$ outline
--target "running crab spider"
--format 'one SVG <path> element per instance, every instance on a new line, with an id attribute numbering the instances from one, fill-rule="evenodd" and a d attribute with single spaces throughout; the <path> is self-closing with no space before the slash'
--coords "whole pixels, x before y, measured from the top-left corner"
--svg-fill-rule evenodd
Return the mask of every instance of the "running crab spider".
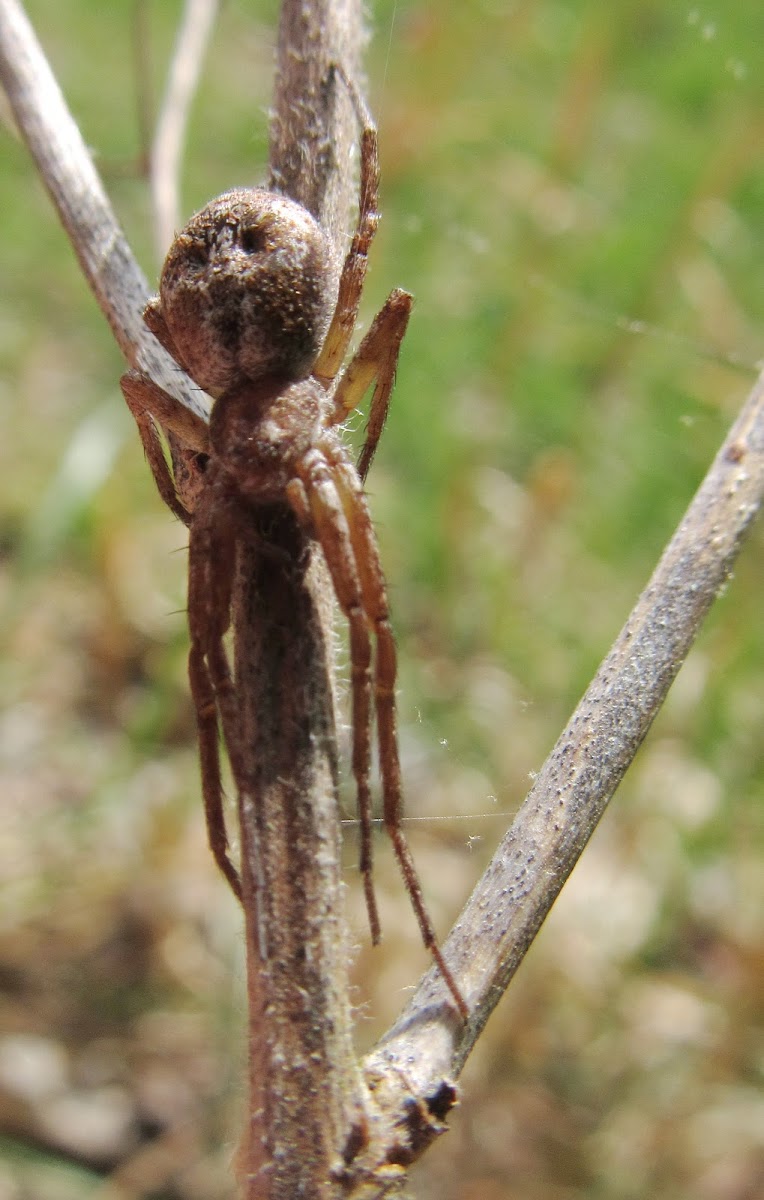
<path id="1" fill-rule="evenodd" d="M 240 880 L 229 854 L 223 807 L 218 737 L 219 718 L 237 787 L 242 788 L 243 771 L 234 690 L 223 640 L 228 628 L 237 539 L 258 506 L 286 502 L 307 534 L 320 544 L 339 604 L 349 626 L 352 718 L 352 759 L 361 829 L 360 866 L 373 942 L 380 940 L 380 926 L 372 880 L 370 771 L 373 710 L 376 716 L 384 820 L 422 933 L 463 1019 L 468 1008 L 440 952 L 401 822 L 402 802 L 395 705 L 396 657 L 384 576 L 363 485 L 386 419 L 400 347 L 413 301 L 405 290 L 392 291 L 344 371 L 340 372 L 356 323 L 371 242 L 376 230 L 379 175 L 376 129 L 360 96 L 349 88 L 361 125 L 359 218 L 333 300 L 331 246 L 316 220 L 294 200 L 260 189 L 241 189 L 222 194 L 193 217 L 171 245 L 161 273 L 159 297 L 147 305 L 143 319 L 161 343 L 199 386 L 215 398 L 208 428 L 140 372 L 128 372 L 120 381 L 162 498 L 189 529 L 189 678 L 197 716 L 203 797 L 210 845 L 217 864 L 240 899 Z M 156 421 L 195 455 L 201 482 L 193 513 L 179 499 L 161 446 Z M 374 385 L 365 444 L 355 467 L 337 429 Z"/>

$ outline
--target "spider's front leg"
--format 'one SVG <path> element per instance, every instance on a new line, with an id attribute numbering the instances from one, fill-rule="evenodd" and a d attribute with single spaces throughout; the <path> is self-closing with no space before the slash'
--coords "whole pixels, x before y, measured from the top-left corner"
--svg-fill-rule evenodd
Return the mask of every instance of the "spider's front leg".
<path id="1" fill-rule="evenodd" d="M 368 388 L 375 382 L 369 413 L 365 442 L 358 460 L 357 471 L 361 481 L 365 481 L 386 421 L 397 367 L 401 344 L 407 328 L 413 302 L 411 294 L 401 289 L 394 289 L 368 329 L 355 354 L 338 381 L 334 395 L 331 424 L 339 424 L 359 405 Z"/>
<path id="2" fill-rule="evenodd" d="M 159 434 L 158 425 L 176 435 L 180 442 L 195 452 L 209 453 L 208 429 L 203 421 L 162 389 L 142 372 L 130 371 L 122 376 L 120 383 L 125 400 L 136 422 L 146 457 L 162 500 L 185 525 L 190 525 L 190 514 L 178 497 L 173 479 L 167 463 Z"/>
<path id="3" fill-rule="evenodd" d="M 235 541 L 230 522 L 221 521 L 220 503 L 211 479 L 190 526 L 189 553 L 188 616 L 191 645 L 188 664 L 190 685 L 197 718 L 202 788 L 209 843 L 216 862 L 238 899 L 242 898 L 240 877 L 229 856 L 229 846 L 224 814 L 218 728 L 219 712 L 237 786 L 241 787 L 241 772 L 235 701 L 223 640 L 230 618 L 231 589 L 235 562 Z"/>
<path id="4" fill-rule="evenodd" d="M 344 360 L 356 325 L 362 292 L 368 265 L 368 253 L 378 225 L 379 178 L 380 174 L 377 131 L 365 101 L 358 90 L 341 68 L 334 68 L 348 89 L 361 129 L 360 153 L 359 212 L 357 226 L 341 273 L 335 310 L 320 352 L 313 366 L 312 374 L 330 394 Z M 413 299 L 410 293 L 395 288 L 378 314 L 336 387 L 331 425 L 341 423 L 360 402 L 372 382 L 377 381 L 372 399 L 365 443 L 359 460 L 358 469 L 361 479 L 365 480 L 386 420 L 401 343 L 408 323 Z"/>
<path id="5" fill-rule="evenodd" d="M 379 179 L 380 175 L 377 130 L 367 106 L 358 90 L 341 69 L 334 67 L 348 89 L 361 129 L 360 154 L 359 211 L 357 226 L 340 275 L 336 305 L 331 322 L 320 352 L 313 366 L 312 374 L 326 388 L 332 384 L 343 362 L 356 325 L 361 296 L 367 270 L 369 249 L 378 225 Z"/>

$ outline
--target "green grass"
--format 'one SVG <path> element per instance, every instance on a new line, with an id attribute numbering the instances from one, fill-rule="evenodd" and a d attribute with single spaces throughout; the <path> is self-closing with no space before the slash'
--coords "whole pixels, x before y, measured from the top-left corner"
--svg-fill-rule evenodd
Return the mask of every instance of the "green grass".
<path id="1" fill-rule="evenodd" d="M 763 340 L 763 15 L 755 0 L 701 8 L 660 3 L 448 2 L 440 5 L 376 3 L 368 67 L 371 101 L 380 126 L 383 219 L 365 300 L 366 322 L 393 285 L 417 295 L 388 426 L 369 483 L 391 594 L 401 659 L 401 708 L 409 809 L 439 820 L 411 837 L 440 929 L 458 910 L 503 824 L 494 817 L 450 825 L 446 818 L 514 809 L 634 601 L 752 383 Z M 208 1195 L 226 1196 L 223 1144 L 238 1047 L 230 1045 L 228 977 L 238 934 L 203 849 L 191 712 L 184 679 L 184 535 L 161 508 L 117 389 L 122 363 L 20 145 L 0 137 L 0 600 L 2 611 L 0 785 L 10 801 L 8 917 L 9 1025 L 65 1041 L 76 1072 L 112 1038 L 121 1086 L 135 1096 L 138 1060 L 162 1065 L 200 1133 L 194 1159 Z M 754 1194 L 764 1160 L 761 1134 L 764 832 L 763 537 L 757 528 L 614 804 L 466 1073 L 464 1107 L 449 1138 L 421 1168 L 417 1195 L 456 1198 L 718 1200 Z M 149 277 L 155 277 L 144 184 L 128 170 L 138 151 L 127 3 L 36 3 L 28 6 Z M 194 115 L 183 194 L 187 211 L 229 186 L 263 177 L 274 4 L 225 5 Z M 359 978 L 380 1029 L 421 961 L 412 918 L 380 844 L 385 949 L 369 953 L 358 899 Z M 94 952 L 117 980 L 90 992 L 114 997 L 113 1020 L 70 980 Z M 179 5 L 151 5 L 153 90 L 157 90 Z M 197 1010 L 195 1034 L 157 1041 L 158 1016 Z M 201 1195 L 180 1172 L 144 1193 L 168 1198 Z M 126 967 L 136 956 L 146 963 L 144 980 Z"/>

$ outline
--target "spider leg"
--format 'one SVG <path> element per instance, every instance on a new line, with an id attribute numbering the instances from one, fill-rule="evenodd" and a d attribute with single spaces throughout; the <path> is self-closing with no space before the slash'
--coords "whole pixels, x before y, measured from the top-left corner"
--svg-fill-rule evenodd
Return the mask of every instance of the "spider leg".
<path id="1" fill-rule="evenodd" d="M 157 422 L 178 436 L 182 442 L 201 452 L 208 452 L 208 439 L 207 428 L 201 420 L 157 386 L 148 376 L 136 371 L 130 371 L 123 375 L 120 382 L 125 400 L 136 422 L 146 456 L 161 498 L 176 516 L 186 525 L 190 525 L 190 514 L 178 498 L 172 476 L 168 467 L 157 427 Z"/>
<path id="2" fill-rule="evenodd" d="M 143 320 L 148 329 L 183 370 L 187 372 L 187 368 L 180 355 L 167 325 L 158 295 L 148 300 L 143 311 Z"/>
<path id="3" fill-rule="evenodd" d="M 334 404 L 330 424 L 341 423 L 353 409 L 357 407 L 369 386 L 376 380 L 369 412 L 366 437 L 357 467 L 361 480 L 365 480 L 376 450 L 388 413 L 402 339 L 406 332 L 413 301 L 411 294 L 396 288 L 390 295 L 365 335 L 352 359 L 339 379 L 334 396 Z"/>
<path id="4" fill-rule="evenodd" d="M 303 524 L 307 524 L 322 547 L 339 604 L 349 623 L 350 639 L 353 746 L 352 751 L 352 767 L 356 784 L 360 829 L 360 853 L 359 868 L 362 875 L 372 941 L 375 945 L 380 939 L 380 925 L 372 876 L 371 805 L 370 779 L 371 759 L 371 642 L 367 620 L 363 607 L 361 587 L 353 556 L 348 526 L 329 466 L 320 451 L 312 449 L 296 464 L 298 477 L 287 486 L 287 496 L 294 511 Z"/>
<path id="5" fill-rule="evenodd" d="M 197 716 L 202 790 L 209 843 L 214 859 L 237 897 L 241 901 L 241 886 L 239 876 L 229 857 L 229 847 L 224 815 L 218 728 L 218 709 L 229 702 L 222 694 L 233 689 L 221 640 L 229 621 L 234 545 L 231 535 L 216 533 L 222 527 L 219 521 L 213 525 L 210 509 L 213 493 L 209 490 L 196 512 L 190 529 L 189 558 L 188 611 L 191 644 L 188 665 L 190 685 Z M 224 732 L 228 723 L 221 710 Z M 225 666 L 221 670 L 220 654 Z"/>
<path id="6" fill-rule="evenodd" d="M 368 265 L 368 252 L 378 225 L 379 161 L 376 127 L 360 94 L 344 73 L 340 72 L 349 91 L 361 129 L 360 154 L 359 219 L 340 277 L 337 302 L 330 326 L 312 373 L 325 386 L 334 380 L 345 357 L 350 340 L 356 324 L 361 295 Z"/>
<path id="7" fill-rule="evenodd" d="M 418 921 L 424 944 L 432 955 L 462 1017 L 466 1020 L 469 1014 L 466 1003 L 442 955 L 424 899 L 416 868 L 401 825 L 403 811 L 401 773 L 398 746 L 395 689 L 397 669 L 396 649 L 390 620 L 385 581 L 369 511 L 359 478 L 340 444 L 325 437 L 321 443 L 321 449 L 327 457 L 346 520 L 367 619 L 374 629 L 376 638 L 375 695 L 380 767 L 382 782 L 384 822 L 396 856 Z"/>
<path id="8" fill-rule="evenodd" d="M 389 616 L 385 583 L 373 529 L 361 483 L 341 444 L 332 434 L 326 434 L 295 466 L 305 494 L 316 535 L 322 547 L 340 605 L 350 622 L 353 675 L 353 727 L 354 765 L 361 808 L 363 788 L 368 793 L 370 660 L 371 646 L 369 627 L 374 629 L 376 652 L 374 687 L 383 793 L 384 819 L 418 922 L 424 944 L 432 955 L 462 1017 L 467 1020 L 468 1008 L 440 951 L 413 860 L 401 827 L 402 807 L 401 773 L 398 752 L 395 696 L 396 652 Z M 373 903 L 369 863 L 369 874 L 364 876 L 368 907 Z M 363 805 L 371 803 L 364 794 Z M 300 502 L 293 504 L 298 514 Z"/>

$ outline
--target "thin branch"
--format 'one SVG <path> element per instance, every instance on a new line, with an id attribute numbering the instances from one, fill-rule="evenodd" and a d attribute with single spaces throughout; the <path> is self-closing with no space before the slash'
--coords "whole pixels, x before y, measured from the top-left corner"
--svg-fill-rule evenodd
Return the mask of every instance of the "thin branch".
<path id="1" fill-rule="evenodd" d="M 332 83 L 330 67 L 339 62 L 360 87 L 361 81 L 361 51 L 364 40 L 360 0 L 309 0 L 305 4 L 287 0 L 282 5 L 278 45 L 278 69 L 275 83 L 270 142 L 270 187 L 300 201 L 328 231 L 338 252 L 345 250 L 350 206 L 354 198 L 353 156 L 358 140 L 358 130 L 349 97 Z"/>
<path id="2" fill-rule="evenodd" d="M 182 156 L 191 104 L 197 89 L 202 66 L 219 8 L 219 0 L 186 0 L 173 52 L 150 155 L 150 176 L 155 240 L 159 261 L 163 260 L 180 222 L 179 182 Z"/>
<path id="3" fill-rule="evenodd" d="M 128 245 L 88 151 L 19 0 L 0 0 L 0 77 L 19 130 L 28 147 L 79 260 L 86 279 L 115 336 L 116 341 L 130 365 L 145 371 L 163 388 L 196 414 L 207 420 L 206 396 L 184 375 L 143 324 L 142 312 L 149 295 L 149 287 Z"/>
<path id="4" fill-rule="evenodd" d="M 724 591 L 739 551 L 764 498 L 764 373 L 758 380 L 628 620 L 543 767 L 534 786 L 455 925 L 443 950 L 473 1014 L 468 1028 L 459 1028 L 446 1015 L 446 994 L 441 976 L 431 970 L 394 1026 L 366 1062 L 368 1079 L 379 1082 L 378 1096 L 389 1110 L 392 1125 L 409 1117 L 412 1095 L 428 1104 L 459 1073 L 480 1032 L 509 983 L 647 733 L 714 600 Z"/>

